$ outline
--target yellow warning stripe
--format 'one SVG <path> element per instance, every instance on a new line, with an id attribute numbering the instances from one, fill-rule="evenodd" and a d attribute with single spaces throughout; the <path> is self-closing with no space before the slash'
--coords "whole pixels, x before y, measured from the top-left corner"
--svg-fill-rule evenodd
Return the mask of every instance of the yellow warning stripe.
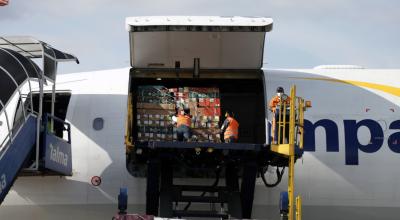
<path id="1" fill-rule="evenodd" d="M 363 82 L 359 81 L 345 80 L 334 79 L 322 78 L 315 78 L 297 77 L 290 77 L 293 78 L 299 79 L 314 80 L 325 81 L 342 83 L 356 86 L 363 87 L 364 87 L 377 90 L 394 95 L 395 96 L 399 96 L 400 98 L 400 88 L 396 87 L 379 84 L 373 83 Z"/>

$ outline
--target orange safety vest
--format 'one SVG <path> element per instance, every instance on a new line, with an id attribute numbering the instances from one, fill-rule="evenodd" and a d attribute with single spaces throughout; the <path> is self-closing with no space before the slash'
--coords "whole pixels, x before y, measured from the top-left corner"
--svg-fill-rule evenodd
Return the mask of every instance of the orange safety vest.
<path id="1" fill-rule="evenodd" d="M 191 126 L 191 117 L 188 115 L 178 115 L 177 120 L 177 127 L 180 127 L 181 125 L 185 125 L 189 127 Z"/>
<path id="2" fill-rule="evenodd" d="M 276 108 L 280 103 L 280 97 L 276 95 L 276 96 L 271 99 L 269 104 L 269 108 L 274 112 L 275 112 Z M 286 106 L 289 106 L 290 105 L 290 101 L 291 99 L 288 95 L 288 97 L 285 102 L 286 102 Z"/>
<path id="3" fill-rule="evenodd" d="M 233 138 L 238 139 L 239 125 L 239 124 L 234 118 L 230 117 L 227 118 L 227 119 L 229 122 L 229 124 L 225 131 L 224 135 L 224 139 L 229 139 L 231 137 L 235 137 Z"/>

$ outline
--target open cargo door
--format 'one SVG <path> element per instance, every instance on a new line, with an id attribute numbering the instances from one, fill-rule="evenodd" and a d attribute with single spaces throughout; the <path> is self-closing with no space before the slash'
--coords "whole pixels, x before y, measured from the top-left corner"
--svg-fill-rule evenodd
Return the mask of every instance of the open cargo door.
<path id="1" fill-rule="evenodd" d="M 160 137 L 150 136 L 154 133 L 159 132 L 160 128 L 150 130 L 141 127 L 154 127 L 159 124 L 160 117 L 163 117 L 162 128 L 173 123 L 165 123 L 165 119 L 173 113 L 164 113 L 170 111 L 174 112 L 188 106 L 193 117 L 191 129 L 204 129 L 208 132 L 196 133 L 197 141 L 215 141 L 218 137 L 212 136 L 218 132 L 210 128 L 220 129 L 222 121 L 221 112 L 228 110 L 234 111 L 241 124 L 240 131 L 240 143 L 265 144 L 265 122 L 260 122 L 260 118 L 265 118 L 266 113 L 260 111 L 254 112 L 253 109 L 265 109 L 265 98 L 264 77 L 262 69 L 265 39 L 265 33 L 271 31 L 273 22 L 271 18 L 237 17 L 189 17 L 185 16 L 175 17 L 156 17 L 131 17 L 126 19 L 126 27 L 129 32 L 131 57 L 130 90 L 131 115 L 129 120 L 127 132 L 127 146 L 134 146 L 132 142 L 148 140 L 154 141 L 167 140 L 175 141 L 169 133 L 173 133 L 173 129 L 160 133 Z M 164 103 L 172 104 L 170 108 L 165 108 L 169 106 L 148 108 L 146 104 L 159 104 Z M 199 88 L 210 91 L 204 92 L 193 92 Z M 151 88 L 155 92 L 144 92 L 146 87 Z M 212 95 L 211 89 L 216 89 L 218 95 Z M 152 93 L 156 94 L 154 98 L 148 98 Z M 247 109 L 242 106 L 252 106 Z M 158 88 L 164 91 L 160 93 Z"/>
<path id="2" fill-rule="evenodd" d="M 199 16 L 193 17 L 157 17 L 130 17 L 126 19 L 126 27 L 130 34 L 130 42 L 131 64 L 133 68 L 163 68 L 167 69 L 176 68 L 190 69 L 194 67 L 194 60 L 198 58 L 200 69 L 258 69 L 262 68 L 264 47 L 265 33 L 271 31 L 273 22 L 271 18 L 241 17 L 203 17 Z"/>

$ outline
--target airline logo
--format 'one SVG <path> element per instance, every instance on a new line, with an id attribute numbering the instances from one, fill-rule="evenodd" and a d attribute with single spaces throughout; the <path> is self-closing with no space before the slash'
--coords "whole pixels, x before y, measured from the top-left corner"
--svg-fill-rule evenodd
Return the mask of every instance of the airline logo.
<path id="1" fill-rule="evenodd" d="M 370 119 L 365 119 L 360 121 L 352 120 L 343 120 L 343 124 L 345 149 L 345 165 L 359 165 L 359 152 L 361 151 L 367 153 L 374 153 L 380 150 L 385 143 L 384 131 L 381 126 L 377 121 Z M 325 129 L 326 137 L 326 152 L 339 152 L 339 130 L 338 125 L 334 121 L 327 119 L 322 119 L 313 123 L 309 120 L 305 120 L 304 125 L 304 151 L 315 152 L 315 132 L 316 128 L 321 127 Z M 387 145 L 389 149 L 395 153 L 400 153 L 400 131 L 391 134 L 387 139 Z M 361 127 L 366 127 L 369 131 L 371 135 L 370 143 L 363 145 L 360 143 L 357 135 L 358 131 Z M 391 130 L 400 130 L 400 120 L 397 120 L 390 123 L 389 128 Z"/>
<path id="2" fill-rule="evenodd" d="M 365 119 L 360 121 L 354 120 L 343 120 L 345 151 L 345 165 L 359 165 L 359 151 L 367 153 L 374 153 L 380 150 L 385 143 L 384 131 L 381 126 L 377 121 L 370 119 Z M 309 120 L 305 120 L 304 147 L 304 151 L 315 151 L 315 129 L 322 126 L 325 130 L 326 136 L 326 152 L 339 152 L 339 137 L 338 133 L 339 131 L 338 126 L 334 121 L 327 119 L 322 119 L 313 123 Z M 340 83 L 343 84 L 352 85 L 358 87 L 363 87 L 380 91 L 390 95 L 400 97 L 400 88 L 388 85 L 374 83 L 372 82 L 366 82 L 350 80 L 346 80 L 326 78 L 306 77 L 291 77 L 289 78 L 320 81 Z M 389 149 L 395 153 L 400 153 L 400 131 L 391 134 L 387 139 L 387 145 Z M 357 135 L 358 131 L 361 127 L 365 127 L 370 131 L 371 137 L 370 142 L 365 145 L 360 144 Z M 390 123 L 389 130 L 400 130 L 400 120 L 397 120 Z"/>
<path id="3" fill-rule="evenodd" d="M 54 147 L 52 143 L 50 143 L 50 160 L 54 162 L 59 164 L 60 165 L 67 167 L 68 165 L 68 154 L 63 152 L 58 148 L 60 147 Z"/>
<path id="4" fill-rule="evenodd" d="M 51 170 L 67 175 L 72 175 L 72 169 L 71 144 L 70 144 L 64 140 L 55 136 L 51 134 L 47 134 L 46 137 L 46 144 L 45 163 L 45 167 Z"/>

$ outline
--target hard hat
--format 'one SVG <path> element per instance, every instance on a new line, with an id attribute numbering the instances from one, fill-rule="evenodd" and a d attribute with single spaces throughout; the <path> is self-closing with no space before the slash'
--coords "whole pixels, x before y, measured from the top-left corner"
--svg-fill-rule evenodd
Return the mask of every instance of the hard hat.
<path id="1" fill-rule="evenodd" d="M 283 87 L 279 87 L 281 86 L 277 87 L 277 88 L 276 92 L 279 93 L 284 93 L 284 91 Z"/>

